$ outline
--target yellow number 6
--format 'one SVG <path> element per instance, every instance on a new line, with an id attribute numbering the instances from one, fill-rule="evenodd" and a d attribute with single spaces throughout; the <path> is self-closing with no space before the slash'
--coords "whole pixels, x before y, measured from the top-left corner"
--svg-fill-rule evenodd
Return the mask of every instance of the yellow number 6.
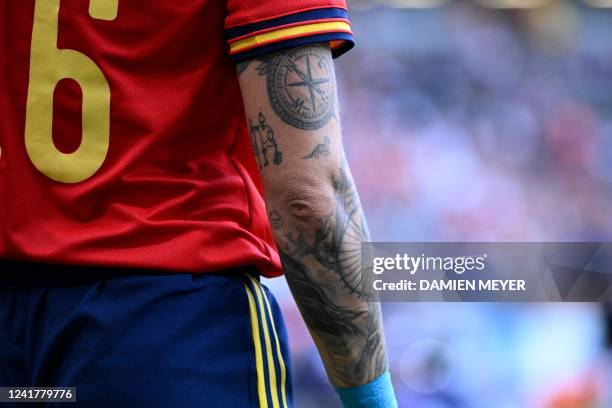
<path id="1" fill-rule="evenodd" d="M 28 155 L 34 166 L 43 174 L 56 181 L 66 183 L 77 183 L 87 179 L 97 172 L 102 165 L 108 152 L 110 127 L 110 90 L 108 82 L 99 67 L 89 57 L 75 50 L 57 48 L 59 8 L 61 0 L 36 0 L 35 7 L 31 50 L 30 73 L 27 104 L 25 134 L 25 144 Z M 80 85 L 83 97 L 82 108 L 82 126 L 83 132 L 80 146 L 74 153 L 66 154 L 58 150 L 53 143 L 52 127 L 53 121 L 53 95 L 58 82 L 66 78 L 72 78 Z M 118 12 L 118 0 L 90 0 L 89 13 L 93 18 L 104 20 L 114 20 Z"/>

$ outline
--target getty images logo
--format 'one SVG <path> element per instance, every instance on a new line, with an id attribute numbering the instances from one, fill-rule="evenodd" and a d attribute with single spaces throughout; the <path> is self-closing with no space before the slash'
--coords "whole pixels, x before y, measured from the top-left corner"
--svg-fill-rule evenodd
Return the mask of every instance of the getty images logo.
<path id="1" fill-rule="evenodd" d="M 376 274 L 383 274 L 385 271 L 396 270 L 406 271 L 413 275 L 420 271 L 442 271 L 446 272 L 451 271 L 460 275 L 466 272 L 475 271 L 484 271 L 486 266 L 487 253 L 480 256 L 461 256 L 455 257 L 425 256 L 425 253 L 418 256 L 412 256 L 408 254 L 397 254 L 393 257 L 374 257 L 372 271 Z"/>

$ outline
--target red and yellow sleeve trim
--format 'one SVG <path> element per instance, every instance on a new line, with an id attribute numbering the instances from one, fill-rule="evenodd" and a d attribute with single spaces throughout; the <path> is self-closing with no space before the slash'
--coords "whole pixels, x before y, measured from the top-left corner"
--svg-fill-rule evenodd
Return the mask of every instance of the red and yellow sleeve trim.
<path id="1" fill-rule="evenodd" d="M 335 8 L 327 9 L 319 9 L 290 15 L 275 19 L 233 28 L 226 30 L 226 34 L 230 56 L 237 61 L 253 57 L 257 55 L 295 46 L 318 42 L 328 42 L 335 58 L 352 47 L 354 43 L 350 24 L 347 18 L 346 10 Z"/>

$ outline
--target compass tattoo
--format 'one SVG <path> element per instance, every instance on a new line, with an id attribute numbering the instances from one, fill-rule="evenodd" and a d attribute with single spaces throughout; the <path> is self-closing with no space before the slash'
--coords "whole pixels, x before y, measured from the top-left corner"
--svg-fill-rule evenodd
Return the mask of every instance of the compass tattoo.
<path id="1" fill-rule="evenodd" d="M 249 130 L 251 138 L 253 151 L 256 157 L 259 168 L 262 169 L 268 166 L 271 159 L 272 163 L 277 166 L 281 164 L 283 159 L 282 153 L 279 149 L 275 138 L 274 131 L 266 122 L 265 116 L 260 111 L 259 116 L 258 123 L 254 123 L 249 117 Z"/>
<path id="2" fill-rule="evenodd" d="M 309 45 L 275 53 L 260 59 L 261 63 L 257 68 L 260 75 L 267 77 L 267 89 L 269 100 L 276 114 L 286 123 L 300 129 L 309 130 L 319 129 L 326 125 L 334 114 L 335 106 L 335 82 L 331 54 L 327 48 L 319 45 Z"/>

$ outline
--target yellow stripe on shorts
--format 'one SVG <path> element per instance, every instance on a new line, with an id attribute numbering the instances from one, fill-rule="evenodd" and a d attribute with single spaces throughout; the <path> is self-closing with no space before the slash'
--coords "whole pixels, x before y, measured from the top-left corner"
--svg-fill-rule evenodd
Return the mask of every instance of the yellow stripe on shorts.
<path id="1" fill-rule="evenodd" d="M 254 297 L 247 283 L 245 283 L 245 287 L 248 299 L 251 324 L 255 353 L 255 359 L 257 375 L 257 381 L 258 399 L 260 408 L 268 408 L 268 405 L 266 392 L 265 373 L 263 363 L 259 325 L 259 319 L 256 308 Z"/>
<path id="2" fill-rule="evenodd" d="M 268 297 L 264 289 L 258 280 L 251 275 L 247 275 L 245 286 L 248 298 L 255 352 L 258 398 L 260 407 L 269 408 L 289 408 L 286 392 L 287 371 L 272 311 Z M 277 371 L 281 372 L 279 380 Z M 266 393 L 269 388 L 270 394 Z M 278 371 L 276 366 L 278 360 Z"/>
<path id="3" fill-rule="evenodd" d="M 248 277 L 251 281 L 255 290 L 256 297 L 263 328 L 268 370 L 269 374 L 270 393 L 271 393 L 273 408 L 280 408 L 276 372 L 272 350 L 267 320 L 262 297 L 263 297 L 262 293 L 263 291 L 258 281 L 248 274 Z"/>
<path id="4" fill-rule="evenodd" d="M 278 336 L 275 325 L 274 320 L 269 301 L 266 294 L 263 289 L 262 292 L 265 302 L 268 314 L 267 315 L 271 323 L 271 327 L 273 332 L 275 343 L 277 356 L 279 363 L 281 374 L 281 390 L 283 405 L 284 407 L 288 408 L 286 396 L 286 369 Z"/>

